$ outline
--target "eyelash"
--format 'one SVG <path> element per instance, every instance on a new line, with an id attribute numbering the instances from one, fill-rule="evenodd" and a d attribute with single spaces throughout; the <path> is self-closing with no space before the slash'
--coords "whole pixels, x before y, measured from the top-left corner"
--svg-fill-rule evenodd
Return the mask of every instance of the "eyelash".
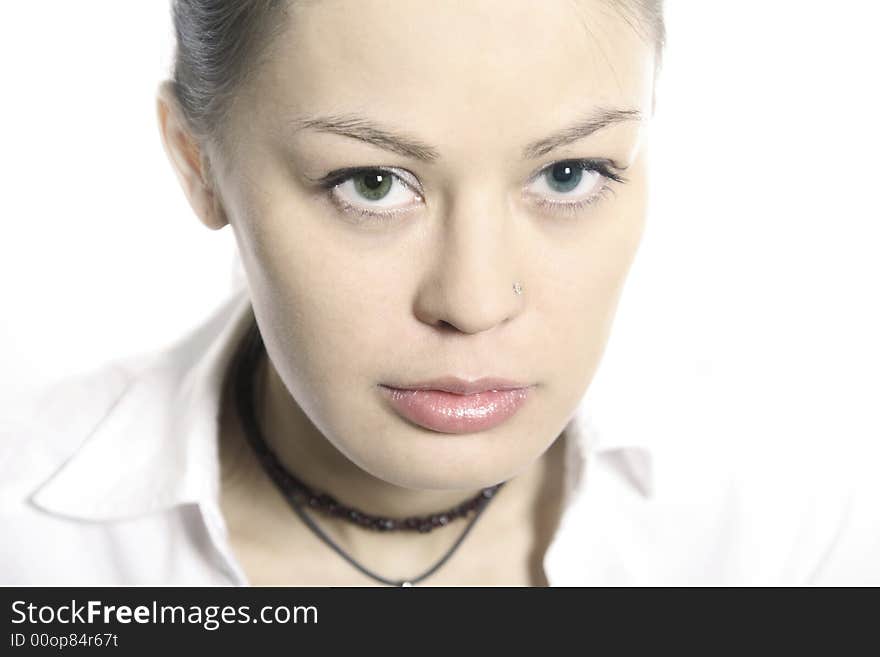
<path id="1" fill-rule="evenodd" d="M 534 202 L 543 210 L 569 215 L 576 214 L 588 206 L 594 205 L 614 192 L 611 182 L 625 184 L 630 181 L 620 173 L 626 167 L 619 167 L 609 160 L 590 158 L 562 160 L 550 163 L 528 179 L 530 183 L 558 164 L 570 164 L 587 171 L 596 172 L 605 180 L 598 191 L 583 200 L 571 202 L 540 199 Z M 410 212 L 410 207 L 393 210 L 372 210 L 346 202 L 332 192 L 335 187 L 360 174 L 368 173 L 390 174 L 411 191 L 421 197 L 420 193 L 394 169 L 383 167 L 349 167 L 332 172 L 318 180 L 318 184 L 332 203 L 345 213 L 354 215 L 362 219 L 369 219 L 381 221 L 389 220 L 400 214 Z"/>

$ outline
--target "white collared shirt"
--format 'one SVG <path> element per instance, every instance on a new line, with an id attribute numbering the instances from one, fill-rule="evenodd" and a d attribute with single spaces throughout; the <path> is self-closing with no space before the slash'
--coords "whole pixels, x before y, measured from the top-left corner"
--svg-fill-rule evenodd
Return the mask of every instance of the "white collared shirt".
<path id="1" fill-rule="evenodd" d="M 253 316 L 247 289 L 241 285 L 205 323 L 166 350 L 120 360 L 48 387 L 22 407 L 4 410 L 0 433 L 0 585 L 248 585 L 247 578 L 231 549 L 219 503 L 218 416 L 222 378 L 234 348 Z M 870 464 L 825 453 L 816 458 L 781 453 L 764 446 L 759 453 L 721 448 L 710 440 L 661 443 L 646 436 L 606 435 L 591 419 L 587 394 L 567 427 L 563 515 L 543 563 L 551 586 L 666 585 L 880 585 L 880 490 Z"/>

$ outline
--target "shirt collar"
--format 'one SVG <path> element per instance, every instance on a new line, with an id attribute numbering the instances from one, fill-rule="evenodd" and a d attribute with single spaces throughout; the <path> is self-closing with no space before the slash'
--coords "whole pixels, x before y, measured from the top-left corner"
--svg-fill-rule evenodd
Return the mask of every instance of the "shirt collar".
<path id="1" fill-rule="evenodd" d="M 124 363 L 133 372 L 126 388 L 90 436 L 86 438 L 71 458 L 30 496 L 30 501 L 40 509 L 64 516 L 93 520 L 110 520 L 146 514 L 186 503 L 206 503 L 216 506 L 219 495 L 219 458 L 217 445 L 222 382 L 233 352 L 254 318 L 247 287 L 238 287 L 202 325 L 156 357 L 140 356 Z M 653 492 L 654 478 L 652 452 L 643 439 L 604 433 L 597 429 L 590 414 L 591 394 L 585 395 L 565 429 L 570 439 L 566 441 L 565 477 L 566 501 L 582 488 L 585 460 L 591 452 L 602 456 L 640 493 L 649 498 Z"/>
<path id="2" fill-rule="evenodd" d="M 250 300 L 245 289 L 237 289 L 202 325 L 153 359 L 148 356 L 144 367 L 139 367 L 141 357 L 125 362 L 134 371 L 125 390 L 93 432 L 66 463 L 31 495 L 30 502 L 45 510 L 67 516 L 97 520 L 135 516 L 186 503 L 215 499 L 219 483 L 219 458 L 216 439 L 219 434 L 219 409 L 223 377 L 232 354 L 252 319 Z"/>

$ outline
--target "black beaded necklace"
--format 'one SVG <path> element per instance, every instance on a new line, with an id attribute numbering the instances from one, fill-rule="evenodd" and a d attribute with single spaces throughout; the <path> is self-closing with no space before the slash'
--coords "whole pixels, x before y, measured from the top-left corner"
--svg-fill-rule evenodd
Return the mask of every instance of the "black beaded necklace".
<path id="1" fill-rule="evenodd" d="M 300 518 L 319 538 L 361 572 L 382 583 L 395 586 L 410 586 L 430 576 L 448 560 L 471 530 L 482 512 L 505 482 L 484 489 L 474 497 L 444 512 L 398 519 L 376 516 L 342 504 L 332 496 L 315 491 L 289 471 L 281 462 L 265 441 L 256 418 L 254 398 L 254 373 L 265 351 L 259 328 L 254 320 L 233 362 L 233 375 L 238 413 L 247 439 L 267 473 Z M 310 507 L 327 515 L 341 518 L 365 528 L 378 531 L 418 531 L 423 533 L 448 524 L 458 518 L 464 518 L 474 512 L 474 516 L 449 550 L 435 565 L 417 577 L 401 580 L 387 579 L 365 568 L 346 553 L 307 515 L 302 507 L 303 501 Z"/>

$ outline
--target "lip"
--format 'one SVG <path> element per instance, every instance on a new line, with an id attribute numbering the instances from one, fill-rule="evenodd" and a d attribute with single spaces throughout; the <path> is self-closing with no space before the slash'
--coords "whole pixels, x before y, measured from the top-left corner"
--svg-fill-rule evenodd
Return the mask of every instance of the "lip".
<path id="1" fill-rule="evenodd" d="M 398 385 L 388 384 L 387 387 L 405 390 L 430 390 L 443 391 L 462 395 L 497 390 L 509 390 L 526 388 L 530 385 L 513 380 L 497 377 L 485 377 L 471 381 L 453 376 L 446 376 L 420 382 L 414 384 Z"/>
<path id="2" fill-rule="evenodd" d="M 497 426 L 513 417 L 529 398 L 532 386 L 498 378 L 486 378 L 469 382 L 453 377 L 443 378 L 399 388 L 383 384 L 379 384 L 379 389 L 395 411 L 402 417 L 424 428 L 439 432 L 460 434 L 487 430 Z"/>

